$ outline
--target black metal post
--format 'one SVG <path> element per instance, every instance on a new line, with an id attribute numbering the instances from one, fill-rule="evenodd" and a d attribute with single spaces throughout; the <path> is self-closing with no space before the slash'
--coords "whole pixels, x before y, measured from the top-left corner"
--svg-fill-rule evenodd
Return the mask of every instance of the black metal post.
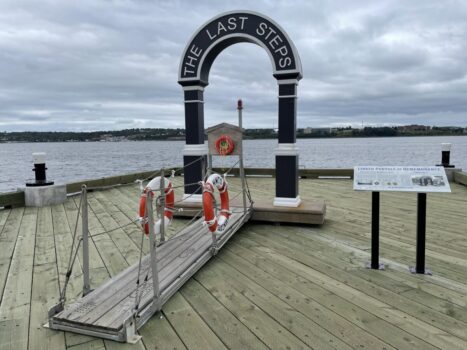
<path id="1" fill-rule="evenodd" d="M 446 168 L 454 168 L 455 166 L 450 164 L 450 158 L 451 144 L 449 143 L 442 143 L 441 145 L 442 151 L 441 160 L 441 164 L 437 164 L 437 166 L 442 166 Z"/>
<path id="2" fill-rule="evenodd" d="M 379 230 L 380 194 L 379 192 L 372 192 L 372 221 L 371 228 L 372 232 L 371 251 L 371 269 L 380 269 L 379 258 Z"/>
<path id="3" fill-rule="evenodd" d="M 34 168 L 33 170 L 35 173 L 35 178 L 36 182 L 45 182 L 46 180 L 46 169 L 47 169 L 45 164 L 34 164 Z"/>
<path id="4" fill-rule="evenodd" d="M 416 256 L 416 265 L 415 272 L 421 274 L 425 274 L 425 256 L 426 234 L 426 207 L 427 193 L 418 193 L 417 208 L 417 233 Z"/>
<path id="5" fill-rule="evenodd" d="M 442 165 L 446 167 L 450 165 L 450 151 L 442 151 Z"/>

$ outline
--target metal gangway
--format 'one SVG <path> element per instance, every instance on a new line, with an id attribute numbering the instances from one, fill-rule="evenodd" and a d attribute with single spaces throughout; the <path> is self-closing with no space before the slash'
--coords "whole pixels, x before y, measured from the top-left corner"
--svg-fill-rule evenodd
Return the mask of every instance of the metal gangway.
<path id="1" fill-rule="evenodd" d="M 91 291 L 89 281 L 89 241 L 87 201 L 87 187 L 83 185 L 79 207 L 82 220 L 82 234 L 77 245 L 71 248 L 69 268 L 66 275 L 65 285 L 60 295 L 60 302 L 49 310 L 47 326 L 52 329 L 67 331 L 124 342 L 135 343 L 141 338 L 137 332 L 154 314 L 158 312 L 174 293 L 210 259 L 214 256 L 237 230 L 250 218 L 253 204 L 245 181 L 242 181 L 242 189 L 238 194 L 243 194 L 243 205 L 231 206 L 231 214 L 227 225 L 223 231 L 212 234 L 205 225 L 201 210 L 180 230 L 170 238 L 165 239 L 163 225 L 159 241 L 157 241 L 154 232 L 153 200 L 146 200 L 146 209 L 149 225 L 149 239 L 150 253 L 145 256 L 142 255 L 143 244 L 141 244 L 139 261 L 95 289 Z M 66 285 L 69 281 L 80 243 L 82 244 L 83 258 L 83 297 L 73 304 L 65 305 Z M 160 191 L 156 199 L 158 216 L 163 217 L 165 206 L 164 200 L 165 195 L 161 180 Z M 141 228 L 142 243 L 146 235 Z M 164 169 L 159 176 L 164 179 Z M 205 177 L 211 173 L 209 167 Z M 141 227 L 137 222 L 132 222 Z M 243 162 L 239 163 L 243 168 Z"/>

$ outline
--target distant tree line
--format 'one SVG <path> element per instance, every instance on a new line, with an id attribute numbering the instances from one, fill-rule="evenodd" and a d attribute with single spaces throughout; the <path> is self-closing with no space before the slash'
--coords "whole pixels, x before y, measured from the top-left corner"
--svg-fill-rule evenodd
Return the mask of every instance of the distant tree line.
<path id="1" fill-rule="evenodd" d="M 297 130 L 297 138 L 317 138 L 340 137 L 380 137 L 403 136 L 429 136 L 452 135 L 467 135 L 467 128 L 450 126 L 444 127 L 417 125 L 409 125 L 405 126 L 396 126 L 390 127 L 386 126 L 380 127 L 366 127 L 358 129 L 349 127 L 327 128 L 306 128 Z"/>
<path id="2" fill-rule="evenodd" d="M 137 128 L 114 131 L 74 132 L 0 132 L 0 142 L 70 142 L 103 141 L 107 142 L 126 141 L 169 140 L 185 140 L 185 129 L 178 128 L 174 129 L 164 128 Z M 381 127 L 366 127 L 359 129 L 355 129 L 350 127 L 330 128 L 299 128 L 297 131 L 297 138 L 318 138 L 341 137 L 379 137 L 402 136 L 427 136 L 450 135 L 467 135 L 467 128 L 459 127 L 443 127 L 416 125 L 407 125 L 409 126 Z M 271 128 L 267 129 L 258 128 L 254 129 L 245 129 L 245 139 L 266 139 L 277 138 L 277 130 Z"/>
<path id="3" fill-rule="evenodd" d="M 180 128 L 176 129 L 158 128 L 156 129 L 146 128 L 140 129 L 129 129 L 114 131 L 75 132 L 6 132 L 0 133 L 0 141 L 9 142 L 69 142 L 78 141 L 82 142 L 89 141 L 134 141 L 155 140 L 180 139 L 184 139 L 185 135 L 185 130 Z"/>

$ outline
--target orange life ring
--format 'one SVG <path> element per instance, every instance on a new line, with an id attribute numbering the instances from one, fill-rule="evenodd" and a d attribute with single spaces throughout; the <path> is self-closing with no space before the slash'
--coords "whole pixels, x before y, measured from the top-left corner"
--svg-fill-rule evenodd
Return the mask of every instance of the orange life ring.
<path id="1" fill-rule="evenodd" d="M 234 150 L 235 146 L 235 144 L 231 137 L 227 135 L 221 135 L 215 142 L 215 147 L 219 155 L 223 155 L 223 156 L 231 154 Z"/>
<path id="2" fill-rule="evenodd" d="M 148 183 L 148 184 L 144 189 L 141 195 L 139 203 L 139 217 L 141 225 L 144 227 L 144 231 L 148 236 L 149 232 L 149 228 L 148 217 L 146 213 L 146 206 L 147 198 L 153 200 L 154 196 L 154 191 L 157 191 L 160 187 L 161 177 L 156 177 Z M 164 209 L 164 224 L 166 228 L 170 224 L 173 217 L 173 210 L 174 206 L 175 198 L 173 187 L 171 181 L 164 177 L 165 208 Z M 155 234 L 159 234 L 162 223 L 162 217 L 154 223 L 154 230 Z"/>
<path id="3" fill-rule="evenodd" d="M 230 215 L 228 185 L 224 178 L 218 174 L 211 174 L 203 185 L 203 207 L 205 224 L 207 225 L 211 233 L 222 232 L 227 226 Z M 214 190 L 216 187 L 219 192 L 221 201 L 221 210 L 219 216 L 215 218 L 214 209 Z"/>

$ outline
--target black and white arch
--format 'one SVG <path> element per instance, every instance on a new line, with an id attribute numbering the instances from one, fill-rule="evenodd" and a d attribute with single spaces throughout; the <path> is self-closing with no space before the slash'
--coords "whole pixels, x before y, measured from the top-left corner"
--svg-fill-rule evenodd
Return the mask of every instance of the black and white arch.
<path id="1" fill-rule="evenodd" d="M 205 169 L 208 150 L 204 142 L 204 88 L 208 85 L 209 71 L 216 57 L 226 48 L 236 43 L 247 42 L 256 44 L 264 48 L 269 55 L 273 68 L 273 75 L 278 81 L 278 113 L 279 123 L 278 145 L 275 151 L 276 163 L 276 196 L 273 205 L 282 206 L 298 206 L 300 202 L 298 187 L 298 149 L 296 145 L 296 106 L 298 81 L 302 78 L 302 68 L 298 53 L 293 43 L 279 25 L 267 17 L 258 13 L 249 11 L 234 11 L 221 14 L 205 23 L 192 37 L 185 48 L 179 67 L 179 83 L 184 89 L 186 137 L 186 144 L 183 152 L 185 169 L 184 178 L 186 184 L 191 184 L 201 180 Z M 187 185 L 185 189 L 185 200 L 200 201 L 202 196 L 198 185 Z"/>

